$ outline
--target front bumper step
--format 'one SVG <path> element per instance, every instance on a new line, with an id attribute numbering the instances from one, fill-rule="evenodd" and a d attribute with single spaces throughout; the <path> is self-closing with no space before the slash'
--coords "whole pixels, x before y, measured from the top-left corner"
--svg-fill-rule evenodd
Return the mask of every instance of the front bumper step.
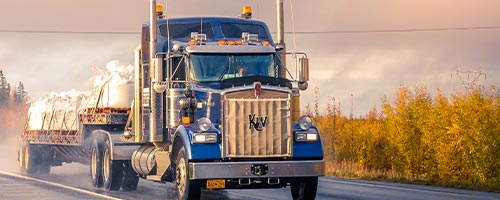
<path id="1" fill-rule="evenodd" d="M 189 163 L 190 176 L 189 180 L 200 179 L 213 179 L 236 178 L 255 178 L 260 177 L 264 178 L 279 177 L 295 177 L 318 176 L 324 176 L 324 160 L 311 160 L 303 161 L 294 160 L 290 161 L 278 161 L 238 162 L 199 162 Z M 260 171 L 264 165 L 266 169 L 266 173 L 255 173 L 255 166 L 259 166 Z"/>

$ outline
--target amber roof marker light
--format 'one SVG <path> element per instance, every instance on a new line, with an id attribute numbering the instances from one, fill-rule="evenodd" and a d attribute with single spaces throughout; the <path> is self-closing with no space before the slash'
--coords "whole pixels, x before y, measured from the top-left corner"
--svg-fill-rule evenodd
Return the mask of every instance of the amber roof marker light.
<path id="1" fill-rule="evenodd" d="M 251 19 L 252 17 L 252 7 L 250 6 L 242 6 L 242 13 L 241 18 L 247 19 Z"/>
<path id="2" fill-rule="evenodd" d="M 160 16 L 163 15 L 163 6 L 161 5 L 156 5 L 155 9 L 156 7 L 156 14 Z"/>

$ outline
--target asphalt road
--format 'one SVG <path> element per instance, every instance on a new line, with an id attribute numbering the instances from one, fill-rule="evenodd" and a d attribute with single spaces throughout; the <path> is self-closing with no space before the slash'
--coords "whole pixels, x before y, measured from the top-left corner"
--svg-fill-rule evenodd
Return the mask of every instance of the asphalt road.
<path id="1" fill-rule="evenodd" d="M 137 191 L 133 192 L 114 191 L 110 192 L 102 189 L 94 189 L 90 184 L 90 179 L 87 166 L 76 164 L 70 164 L 62 167 L 54 167 L 50 175 L 36 176 L 32 178 L 48 182 L 57 183 L 77 189 L 62 188 L 58 186 L 51 185 L 31 180 L 0 174 L 0 199 L 105 199 L 109 198 L 128 199 L 175 199 L 175 190 L 174 185 L 169 183 L 164 184 L 141 180 Z M 317 199 L 361 200 L 384 199 L 433 200 L 451 200 L 496 199 L 500 199 L 500 194 L 480 192 L 466 190 L 452 189 L 404 184 L 369 181 L 342 179 L 336 178 L 320 177 Z M 285 189 L 241 190 L 203 191 L 201 199 L 291 199 L 289 187 Z"/>

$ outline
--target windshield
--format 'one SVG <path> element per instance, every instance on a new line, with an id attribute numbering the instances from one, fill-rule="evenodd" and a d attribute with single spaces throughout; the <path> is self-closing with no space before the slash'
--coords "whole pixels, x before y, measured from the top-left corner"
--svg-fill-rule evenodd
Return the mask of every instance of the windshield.
<path id="1" fill-rule="evenodd" d="M 275 63 L 273 54 L 191 54 L 190 59 L 191 68 L 190 75 L 191 79 L 198 81 L 221 81 L 227 79 L 251 76 L 260 76 L 275 77 L 277 76 Z"/>

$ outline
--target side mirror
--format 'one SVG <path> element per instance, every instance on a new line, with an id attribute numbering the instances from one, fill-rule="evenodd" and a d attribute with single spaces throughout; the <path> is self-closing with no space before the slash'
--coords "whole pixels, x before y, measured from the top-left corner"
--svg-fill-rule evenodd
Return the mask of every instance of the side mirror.
<path id="1" fill-rule="evenodd" d="M 307 89 L 308 87 L 308 82 L 298 82 L 298 88 L 303 91 Z"/>
<path id="2" fill-rule="evenodd" d="M 308 84 L 307 81 L 309 81 L 309 59 L 306 57 L 301 57 L 303 58 L 299 58 L 300 69 L 299 70 L 299 79 L 298 86 L 300 90 L 305 90 L 308 88 Z"/>
<path id="3" fill-rule="evenodd" d="M 277 52 L 280 52 L 284 50 L 284 46 L 282 45 L 276 45 L 275 48 Z"/>
<path id="4" fill-rule="evenodd" d="M 162 74 L 161 76 L 163 69 L 163 58 L 153 58 L 152 60 L 155 71 L 155 77 L 152 84 L 154 90 L 158 93 L 163 93 L 166 89 L 166 82 L 162 80 Z"/>
<path id="5" fill-rule="evenodd" d="M 309 81 L 309 59 L 306 57 L 301 57 L 303 58 L 299 58 L 300 69 L 299 74 L 299 82 L 305 82 Z"/>

